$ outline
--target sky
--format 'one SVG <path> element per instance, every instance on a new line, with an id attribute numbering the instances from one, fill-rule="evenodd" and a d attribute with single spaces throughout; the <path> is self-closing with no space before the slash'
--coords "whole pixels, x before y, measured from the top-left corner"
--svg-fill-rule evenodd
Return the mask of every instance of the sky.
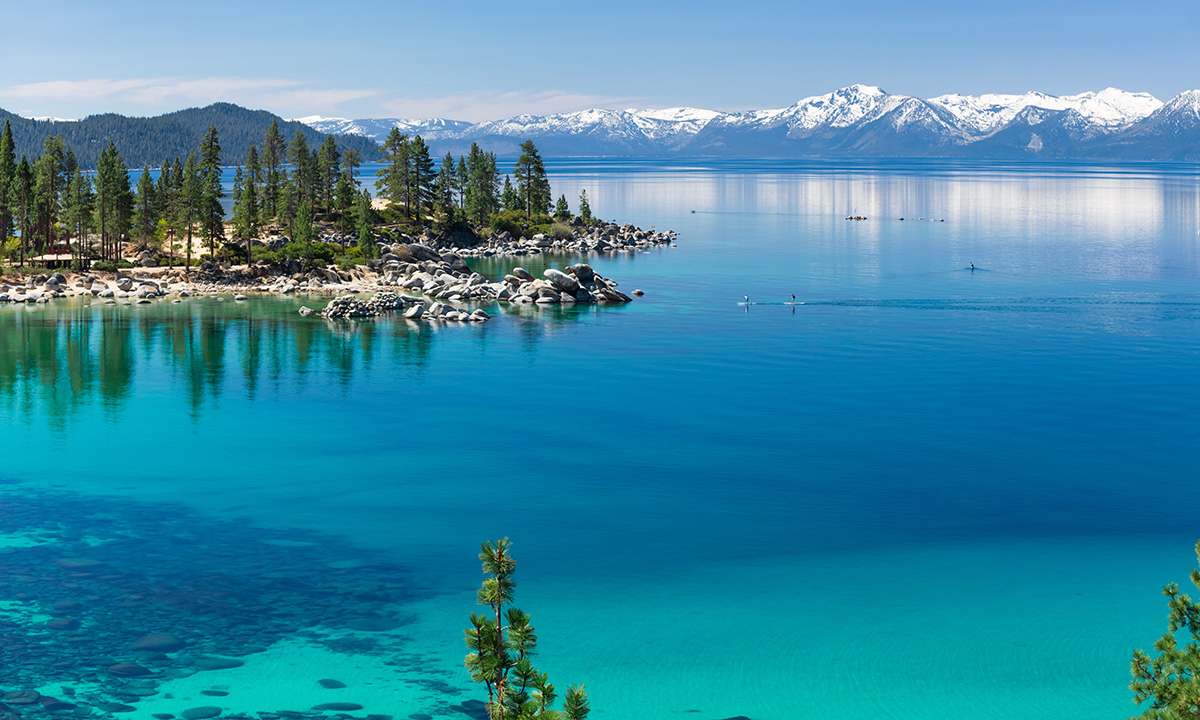
<path id="1" fill-rule="evenodd" d="M 0 107 L 26 117 L 76 118 L 107 112 L 146 117 L 223 100 L 293 118 L 312 115 L 355 118 L 440 117 L 476 122 L 524 113 L 547 114 L 590 108 L 655 108 L 689 106 L 726 111 L 783 107 L 857 82 L 889 91 L 923 98 L 944 94 L 1022 93 L 1033 89 L 1059 96 L 1114 87 L 1168 99 L 1181 91 L 1200 88 L 1200 2 L 1193 0 L 1007 0 L 1003 2 L 860 0 L 821 3 L 775 0 L 618 0 L 541 2 L 456 0 L 413 3 L 403 0 L 142 2 L 61 0 L 51 3 L 0 0 Z"/>

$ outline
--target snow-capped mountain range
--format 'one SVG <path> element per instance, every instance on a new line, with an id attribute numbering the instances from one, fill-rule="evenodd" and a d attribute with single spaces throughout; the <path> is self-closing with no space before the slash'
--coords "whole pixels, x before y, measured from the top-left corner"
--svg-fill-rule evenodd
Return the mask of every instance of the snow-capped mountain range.
<path id="1" fill-rule="evenodd" d="M 593 109 L 547 116 L 527 115 L 477 123 L 440 119 L 350 119 L 315 117 L 297 119 L 324 133 L 365 135 L 379 141 L 394 127 L 409 135 L 420 134 L 436 152 L 462 153 L 473 142 L 500 154 L 513 153 L 524 139 L 533 139 L 545 155 L 643 155 L 654 154 L 808 156 L 937 156 L 1081 158 L 1200 159 L 1200 91 L 1186 91 L 1165 103 L 1146 93 L 1131 93 L 1113 88 L 1063 97 L 1031 92 L 1020 95 L 945 95 L 927 99 L 888 93 L 874 86 L 853 85 L 825 95 L 808 97 L 786 108 L 729 113 L 693 108 L 607 110 Z"/>

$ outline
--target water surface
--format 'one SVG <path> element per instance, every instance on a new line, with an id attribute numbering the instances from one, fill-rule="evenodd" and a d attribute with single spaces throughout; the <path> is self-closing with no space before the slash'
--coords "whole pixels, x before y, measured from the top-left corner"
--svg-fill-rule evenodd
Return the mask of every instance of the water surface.
<path id="1" fill-rule="evenodd" d="M 77 635 L 119 653 L 139 632 L 177 632 L 208 653 L 241 656 L 246 666 L 169 680 L 130 717 L 204 704 L 235 710 L 276 710 L 356 697 L 367 713 L 462 716 L 450 706 L 481 696 L 461 668 L 461 630 L 473 605 L 481 540 L 510 535 L 520 560 L 518 597 L 542 636 L 541 664 L 558 686 L 586 682 L 596 717 L 780 720 L 833 714 L 850 718 L 1125 718 L 1135 711 L 1126 688 L 1131 649 L 1149 646 L 1166 627 L 1161 585 L 1186 579 L 1196 538 L 1195 421 L 1200 411 L 1200 187 L 1195 166 L 906 162 L 687 161 L 552 160 L 554 195 L 588 191 L 597 215 L 680 232 L 678 247 L 590 260 L 599 271 L 647 294 L 625 308 L 488 309 L 498 316 L 484 325 L 436 328 L 393 320 L 330 324 L 294 313 L 303 298 L 107 307 L 78 304 L 0 308 L 0 420 L 7 430 L 2 468 L 10 537 L 0 559 L 31 573 L 3 583 L 2 608 L 33 628 L 49 602 L 72 593 L 29 579 L 35 598 L 13 600 L 35 569 L 64 556 L 92 555 L 135 578 L 155 577 L 196 602 L 144 604 L 140 623 L 117 603 L 97 603 Z M 104 685 L 94 657 L 76 651 L 57 670 L 27 670 L 59 684 Z M 254 587 L 218 614 L 200 600 L 225 587 Z M 142 557 L 139 547 L 185 543 L 203 537 L 205 551 Z M 76 580 L 95 597 L 110 597 L 121 583 L 85 573 Z M 263 595 L 289 589 L 281 615 L 262 620 Z M 349 687 L 334 698 L 314 683 L 336 667 Z M 62 634 L 37 641 L 56 654 Z M 536 273 L 543 259 L 519 260 Z"/>

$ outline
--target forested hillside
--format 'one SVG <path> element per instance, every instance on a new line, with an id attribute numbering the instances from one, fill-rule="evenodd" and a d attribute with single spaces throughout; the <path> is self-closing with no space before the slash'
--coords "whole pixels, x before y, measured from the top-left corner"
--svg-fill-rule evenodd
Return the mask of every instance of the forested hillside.
<path id="1" fill-rule="evenodd" d="M 39 121 L 27 119 L 0 109 L 0 128 L 7 119 L 11 124 L 17 156 L 39 157 L 47 137 L 61 135 L 65 144 L 73 150 L 80 165 L 85 168 L 95 168 L 101 151 L 112 140 L 130 169 L 143 166 L 158 167 L 166 157 L 184 157 L 195 148 L 209 126 L 215 126 L 220 134 L 224 164 L 232 164 L 244 157 L 250 145 L 261 141 L 272 120 L 277 121 L 281 135 L 290 139 L 297 130 L 302 131 L 311 145 L 319 146 L 325 135 L 301 123 L 285 121 L 266 111 L 249 110 L 229 103 L 217 103 L 206 107 L 187 109 L 156 117 L 138 118 L 109 114 L 91 116 L 79 121 Z M 357 149 L 364 159 L 372 160 L 379 156 L 379 146 L 370 139 L 359 136 L 338 136 L 338 145 L 343 149 Z"/>

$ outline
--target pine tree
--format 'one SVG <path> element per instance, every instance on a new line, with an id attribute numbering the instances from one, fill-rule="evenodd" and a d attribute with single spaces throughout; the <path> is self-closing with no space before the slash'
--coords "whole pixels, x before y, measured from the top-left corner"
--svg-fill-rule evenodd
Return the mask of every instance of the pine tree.
<path id="1" fill-rule="evenodd" d="M 265 135 L 262 153 L 262 159 L 264 178 L 263 206 L 267 216 L 271 218 L 277 217 L 279 212 L 278 204 L 280 199 L 282 178 L 280 169 L 285 160 L 286 146 L 275 120 L 273 120 Z"/>
<path id="2" fill-rule="evenodd" d="M 108 146 L 101 151 L 97 165 L 97 174 L 95 186 L 96 198 L 96 224 L 100 234 L 102 259 L 114 261 L 120 260 L 120 243 L 131 227 L 133 205 L 127 170 L 123 160 L 111 139 Z"/>
<path id="3" fill-rule="evenodd" d="M 61 196 L 65 190 L 67 180 L 65 160 L 66 156 L 66 147 L 61 135 L 46 137 L 43 147 L 43 153 L 35 163 L 35 192 L 37 211 L 35 234 L 40 237 L 43 250 L 48 252 L 55 240 L 55 229 L 61 209 Z"/>
<path id="4" fill-rule="evenodd" d="M 408 136 L 400 132 L 398 128 L 392 127 L 381 148 L 381 152 L 384 158 L 385 166 L 378 171 L 375 186 L 378 194 L 388 199 L 397 210 L 403 205 L 407 213 L 411 196 L 410 147 Z"/>
<path id="5" fill-rule="evenodd" d="M 484 542 L 479 556 L 486 577 L 477 595 L 477 602 L 491 611 L 486 615 L 471 612 L 471 627 L 465 630 L 466 643 L 471 651 L 466 657 L 465 664 L 475 682 L 484 683 L 488 693 L 487 712 L 491 720 L 557 720 L 560 714 L 551 708 L 557 696 L 547 674 L 534 669 L 531 658 L 536 654 L 537 636 L 529 615 L 512 606 L 515 590 L 514 574 L 516 562 L 512 557 L 508 537 L 495 542 Z M 583 720 L 590 711 L 585 688 L 571 687 L 563 710 L 569 720 Z"/>
<path id="6" fill-rule="evenodd" d="M 357 172 L 361 164 L 360 154 L 357 149 L 350 148 L 342 151 L 342 166 L 340 176 L 346 178 L 355 189 L 358 185 Z"/>
<path id="7" fill-rule="evenodd" d="M 169 158 L 164 158 L 163 162 L 160 168 L 156 184 L 155 193 L 155 197 L 157 205 L 157 211 L 160 219 L 167 217 L 169 213 L 171 200 L 170 194 L 171 174 L 171 164 Z"/>
<path id="8" fill-rule="evenodd" d="M 318 184 L 319 188 L 318 199 L 320 207 L 327 210 L 333 207 L 334 192 L 340 172 L 340 154 L 337 148 L 337 144 L 332 135 L 327 134 L 318 151 L 317 158 Z"/>
<path id="9" fill-rule="evenodd" d="M 484 223 L 493 214 L 498 211 L 500 204 L 497 194 L 499 187 L 499 177 L 494 154 L 482 151 L 476 143 L 473 142 L 466 159 L 467 177 L 464 205 L 469 218 L 480 224 Z"/>
<path id="10" fill-rule="evenodd" d="M 65 216 L 65 220 L 71 233 L 77 239 L 71 249 L 73 260 L 78 260 L 81 267 L 88 248 L 87 238 L 94 205 L 94 199 L 90 177 L 76 167 L 68 186 L 68 198 Z"/>
<path id="11" fill-rule="evenodd" d="M 592 215 L 588 195 L 586 189 L 582 189 L 580 194 L 579 215 L 584 222 L 590 223 L 592 219 Z"/>
<path id="12" fill-rule="evenodd" d="M 27 158 L 23 155 L 15 170 L 14 177 L 10 191 L 10 201 L 12 209 L 14 226 L 21 234 L 20 251 L 20 264 L 23 268 L 29 249 L 29 241 L 32 234 L 32 225 L 35 213 L 34 198 L 34 176 L 33 169 Z"/>
<path id="13" fill-rule="evenodd" d="M 436 175 L 428 147 L 420 135 L 416 135 L 410 143 L 411 201 L 410 215 L 419 219 L 423 208 L 432 213 L 434 195 L 433 188 Z"/>
<path id="14" fill-rule="evenodd" d="M 569 220 L 571 216 L 568 202 L 565 195 L 561 195 L 555 206 L 555 217 L 560 220 Z"/>
<path id="15" fill-rule="evenodd" d="M 150 174 L 148 167 L 144 166 L 137 185 L 136 203 L 134 224 L 136 237 L 143 243 L 149 243 L 156 231 L 158 222 L 158 207 L 155 192 L 155 186 Z"/>
<path id="16" fill-rule="evenodd" d="M 1131 666 L 1133 677 L 1129 687 L 1134 693 L 1134 702 L 1140 704 L 1152 698 L 1154 703 L 1138 718 L 1145 720 L 1195 720 L 1200 717 L 1200 619 L 1200 603 L 1181 593 L 1176 583 L 1169 583 L 1162 591 L 1168 599 L 1168 630 L 1153 646 L 1158 655 L 1152 658 L 1142 650 L 1135 650 Z M 1190 574 L 1191 581 L 1200 591 L 1200 570 L 1193 569 Z M 1176 634 L 1184 630 L 1191 641 L 1181 648 Z M 1195 547 L 1198 560 L 1200 560 L 1200 540 Z"/>
<path id="17" fill-rule="evenodd" d="M 288 148 L 288 160 L 293 165 L 292 184 L 296 197 L 297 203 L 314 200 L 315 165 L 305 137 L 302 131 L 297 130 Z"/>
<path id="18" fill-rule="evenodd" d="M 224 211 L 221 201 L 224 196 L 221 180 L 220 155 L 221 151 L 217 129 L 210 125 L 201 143 L 198 160 L 198 172 L 200 176 L 201 190 L 198 218 L 203 236 L 207 242 L 210 256 L 216 260 L 216 244 L 218 239 L 224 240 Z"/>
<path id="19" fill-rule="evenodd" d="M 183 195 L 184 185 L 184 169 L 179 157 L 175 157 L 170 170 L 170 180 L 169 187 L 170 199 L 169 212 L 165 217 L 167 224 L 166 230 L 170 240 L 168 248 L 168 265 L 173 268 L 175 250 L 179 239 L 186 231 L 186 212 Z"/>
<path id="20" fill-rule="evenodd" d="M 186 228 L 185 251 L 185 274 L 190 275 L 194 227 L 200 215 L 203 203 L 203 182 L 197 166 L 196 156 L 194 152 L 189 154 L 183 166 L 183 175 L 179 200 L 182 224 Z"/>
<path id="21" fill-rule="evenodd" d="M 544 164 L 533 141 L 526 140 L 521 146 L 522 154 L 518 159 L 514 168 L 514 175 L 517 179 L 517 191 L 524 204 L 524 210 L 528 218 L 547 213 L 551 202 L 550 186 L 545 173 Z"/>
<path id="22" fill-rule="evenodd" d="M 335 206 L 338 212 L 339 233 L 342 255 L 346 254 L 346 242 L 348 217 L 357 195 L 352 182 L 346 174 L 342 173 L 339 177 L 334 191 Z"/>
<path id="23" fill-rule="evenodd" d="M 451 154 L 447 153 L 438 172 L 434 185 L 434 194 L 435 202 L 442 213 L 449 217 L 453 215 L 455 204 L 455 197 L 458 185 L 454 159 Z"/>
<path id="24" fill-rule="evenodd" d="M 0 246 L 4 245 L 12 234 L 13 228 L 13 201 L 12 196 L 17 170 L 15 151 L 15 144 L 9 121 L 6 120 L 0 138 Z"/>
<path id="25" fill-rule="evenodd" d="M 510 178 L 507 174 L 505 178 L 503 191 L 501 197 L 502 204 L 505 210 L 516 211 L 523 210 L 524 205 L 515 187 L 511 183 Z"/>
<path id="26" fill-rule="evenodd" d="M 257 238 L 261 222 L 262 211 L 259 200 L 258 184 L 255 178 L 258 170 L 258 159 L 256 147 L 252 145 L 248 148 L 246 158 L 247 170 L 243 177 L 241 165 L 238 169 L 235 178 L 234 219 L 235 233 L 237 237 L 244 239 L 247 265 L 252 264 L 252 242 Z"/>
<path id="27" fill-rule="evenodd" d="M 368 191 L 364 189 L 357 196 L 352 211 L 353 218 L 357 228 L 357 239 L 361 254 L 365 261 L 378 257 L 378 249 L 371 232 L 371 197 Z"/>

